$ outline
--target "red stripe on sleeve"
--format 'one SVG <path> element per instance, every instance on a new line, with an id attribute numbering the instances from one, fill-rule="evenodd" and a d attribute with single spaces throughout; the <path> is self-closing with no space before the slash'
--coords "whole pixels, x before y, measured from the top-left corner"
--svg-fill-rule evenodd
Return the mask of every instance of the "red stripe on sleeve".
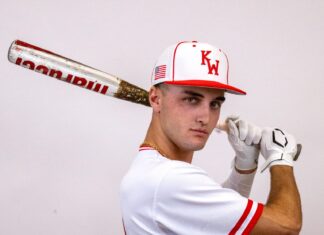
<path id="1" fill-rule="evenodd" d="M 254 227 L 256 224 L 262 213 L 263 209 L 264 206 L 262 204 L 258 203 L 258 206 L 256 211 L 254 215 L 245 229 L 242 234 L 244 235 L 248 235 Z"/>
<path id="2" fill-rule="evenodd" d="M 251 210 L 253 203 L 253 201 L 249 199 L 248 200 L 247 205 L 244 212 L 243 213 L 241 217 L 238 221 L 234 227 L 230 232 L 229 235 L 234 235 L 239 229 L 247 217 Z"/>

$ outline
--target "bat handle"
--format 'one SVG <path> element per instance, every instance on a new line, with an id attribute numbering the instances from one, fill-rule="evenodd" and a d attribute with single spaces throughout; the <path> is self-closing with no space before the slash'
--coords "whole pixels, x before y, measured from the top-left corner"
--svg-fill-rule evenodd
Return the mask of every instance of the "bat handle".
<path id="1" fill-rule="evenodd" d="M 215 130 L 219 132 L 222 131 L 226 132 L 227 133 L 229 132 L 229 128 L 227 123 L 226 121 L 222 121 L 220 120 L 217 124 Z M 298 160 L 296 159 L 298 159 L 302 149 L 302 144 L 298 143 L 297 146 L 297 150 L 296 155 L 295 155 L 293 160 L 296 161 Z"/>
<path id="2" fill-rule="evenodd" d="M 226 132 L 227 133 L 229 132 L 229 128 L 227 123 L 225 122 L 227 121 L 219 120 L 216 126 L 215 130 L 219 132 L 222 131 Z"/>

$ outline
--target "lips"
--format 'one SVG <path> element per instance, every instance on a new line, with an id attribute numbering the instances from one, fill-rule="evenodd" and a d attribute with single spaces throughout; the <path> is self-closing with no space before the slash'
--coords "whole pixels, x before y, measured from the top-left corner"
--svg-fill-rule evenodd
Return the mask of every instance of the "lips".
<path id="1" fill-rule="evenodd" d="M 203 129 L 191 129 L 191 131 L 199 135 L 204 136 L 208 136 L 209 134 L 207 130 Z"/>

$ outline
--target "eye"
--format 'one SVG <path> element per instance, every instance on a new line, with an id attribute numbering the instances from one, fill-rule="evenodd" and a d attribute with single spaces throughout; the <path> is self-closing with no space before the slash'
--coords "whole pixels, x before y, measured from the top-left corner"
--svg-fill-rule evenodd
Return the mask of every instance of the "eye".
<path id="1" fill-rule="evenodd" d="M 199 101 L 199 99 L 195 97 L 188 97 L 184 98 L 184 101 L 190 104 L 197 104 Z"/>
<path id="2" fill-rule="evenodd" d="M 212 103 L 211 101 L 210 107 L 213 109 L 219 109 L 221 107 L 221 103 L 218 101 L 213 101 Z"/>

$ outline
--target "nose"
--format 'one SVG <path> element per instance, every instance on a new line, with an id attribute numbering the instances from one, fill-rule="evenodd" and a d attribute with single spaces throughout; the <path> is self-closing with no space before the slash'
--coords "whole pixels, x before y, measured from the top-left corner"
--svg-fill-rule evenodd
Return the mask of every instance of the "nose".
<path id="1" fill-rule="evenodd" d="M 211 110 L 210 109 L 209 104 L 205 104 L 201 105 L 199 109 L 197 111 L 197 116 L 196 121 L 202 125 L 203 126 L 207 125 L 209 123 L 210 119 Z"/>

